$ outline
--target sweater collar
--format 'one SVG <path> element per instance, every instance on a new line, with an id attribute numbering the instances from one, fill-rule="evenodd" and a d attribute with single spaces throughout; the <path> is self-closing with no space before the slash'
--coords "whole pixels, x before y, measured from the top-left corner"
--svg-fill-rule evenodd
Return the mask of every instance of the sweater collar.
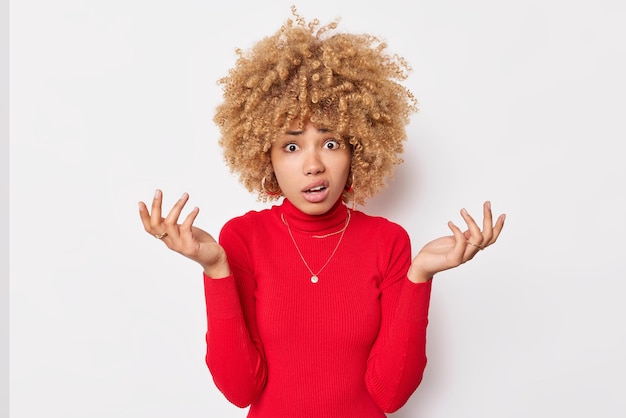
<path id="1" fill-rule="evenodd" d="M 309 215 L 301 211 L 291 203 L 288 199 L 284 199 L 282 205 L 279 206 L 279 214 L 289 225 L 292 230 L 296 230 L 305 233 L 326 234 L 342 228 L 345 224 L 347 215 L 349 210 L 340 198 L 327 213 L 319 215 Z"/>

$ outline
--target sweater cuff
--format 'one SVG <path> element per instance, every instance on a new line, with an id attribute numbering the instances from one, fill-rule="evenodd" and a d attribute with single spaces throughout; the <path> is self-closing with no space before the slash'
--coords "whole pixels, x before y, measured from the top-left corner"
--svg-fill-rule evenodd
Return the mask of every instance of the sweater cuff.
<path id="1" fill-rule="evenodd" d="M 400 297 L 398 309 L 399 316 L 411 322 L 419 322 L 427 319 L 428 315 L 430 298 L 432 286 L 432 280 L 420 283 L 414 283 L 407 278 L 405 281 L 403 290 Z"/>
<path id="2" fill-rule="evenodd" d="M 203 274 L 207 313 L 209 317 L 225 319 L 236 317 L 241 315 L 241 307 L 235 281 L 232 274 L 224 278 L 218 279 L 209 278 L 206 274 Z"/>

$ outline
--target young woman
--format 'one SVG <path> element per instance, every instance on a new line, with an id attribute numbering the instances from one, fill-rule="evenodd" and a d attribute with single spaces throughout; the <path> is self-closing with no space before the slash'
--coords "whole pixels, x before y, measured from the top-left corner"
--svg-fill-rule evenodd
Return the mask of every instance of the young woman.
<path id="1" fill-rule="evenodd" d="M 203 268 L 208 327 L 206 361 L 215 383 L 229 401 L 240 407 L 250 406 L 248 417 L 380 418 L 402 407 L 420 383 L 426 363 L 425 341 L 432 276 L 441 271 L 459 266 L 496 241 L 505 221 L 502 214 L 494 224 L 489 202 L 485 202 L 481 227 L 464 209 L 460 213 L 468 228 L 464 232 L 450 221 L 451 235 L 437 239 L 424 246 L 412 260 L 409 236 L 402 227 L 383 218 L 369 216 L 345 203 L 362 203 L 381 189 L 399 162 L 409 116 L 416 110 L 416 102 L 410 92 L 399 84 L 409 68 L 402 59 L 385 53 L 386 45 L 370 35 L 335 33 L 336 22 L 320 27 L 318 20 L 308 24 L 294 12 L 295 22 L 288 20 L 277 33 L 258 42 L 249 52 L 240 51 L 236 65 L 222 81 L 225 97 L 214 118 L 221 130 L 225 160 L 244 185 L 265 201 L 281 200 L 280 204 L 231 219 L 222 229 L 218 241 L 194 225 L 198 207 L 179 222 L 189 195 L 184 194 L 164 218 L 162 214 L 162 192 L 157 189 L 150 210 L 140 201 L 139 210 L 145 230 L 177 252 L 197 262 Z"/>

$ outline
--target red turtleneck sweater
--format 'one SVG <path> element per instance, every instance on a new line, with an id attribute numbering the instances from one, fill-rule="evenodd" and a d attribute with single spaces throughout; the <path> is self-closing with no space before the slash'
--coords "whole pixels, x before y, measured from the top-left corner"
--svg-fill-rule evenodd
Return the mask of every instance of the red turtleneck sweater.
<path id="1" fill-rule="evenodd" d="M 425 341 L 431 282 L 416 284 L 409 281 L 406 276 L 411 260 L 409 236 L 400 226 L 380 217 L 372 217 L 358 211 L 351 211 L 351 218 L 343 237 L 340 232 L 345 225 L 349 209 L 340 201 L 327 214 L 316 216 L 305 215 L 286 200 L 280 205 L 258 212 L 251 212 L 227 222 L 219 236 L 227 255 L 233 275 L 222 279 L 204 278 L 208 324 L 206 361 L 216 385 L 230 402 L 240 407 L 250 406 L 248 417 L 273 418 L 380 418 L 402 406 L 420 383 L 426 363 Z M 314 284 L 302 257 L 316 274 L 327 261 L 336 247 L 336 251 Z"/>

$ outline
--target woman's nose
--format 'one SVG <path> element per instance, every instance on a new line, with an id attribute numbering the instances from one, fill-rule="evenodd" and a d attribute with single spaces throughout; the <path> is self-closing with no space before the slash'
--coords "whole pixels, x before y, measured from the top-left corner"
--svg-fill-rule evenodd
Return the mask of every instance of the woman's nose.
<path id="1" fill-rule="evenodd" d="M 321 173 L 324 171 L 324 165 L 320 156 L 317 150 L 310 150 L 305 153 L 304 165 L 303 167 L 305 175 L 313 175 Z"/>

